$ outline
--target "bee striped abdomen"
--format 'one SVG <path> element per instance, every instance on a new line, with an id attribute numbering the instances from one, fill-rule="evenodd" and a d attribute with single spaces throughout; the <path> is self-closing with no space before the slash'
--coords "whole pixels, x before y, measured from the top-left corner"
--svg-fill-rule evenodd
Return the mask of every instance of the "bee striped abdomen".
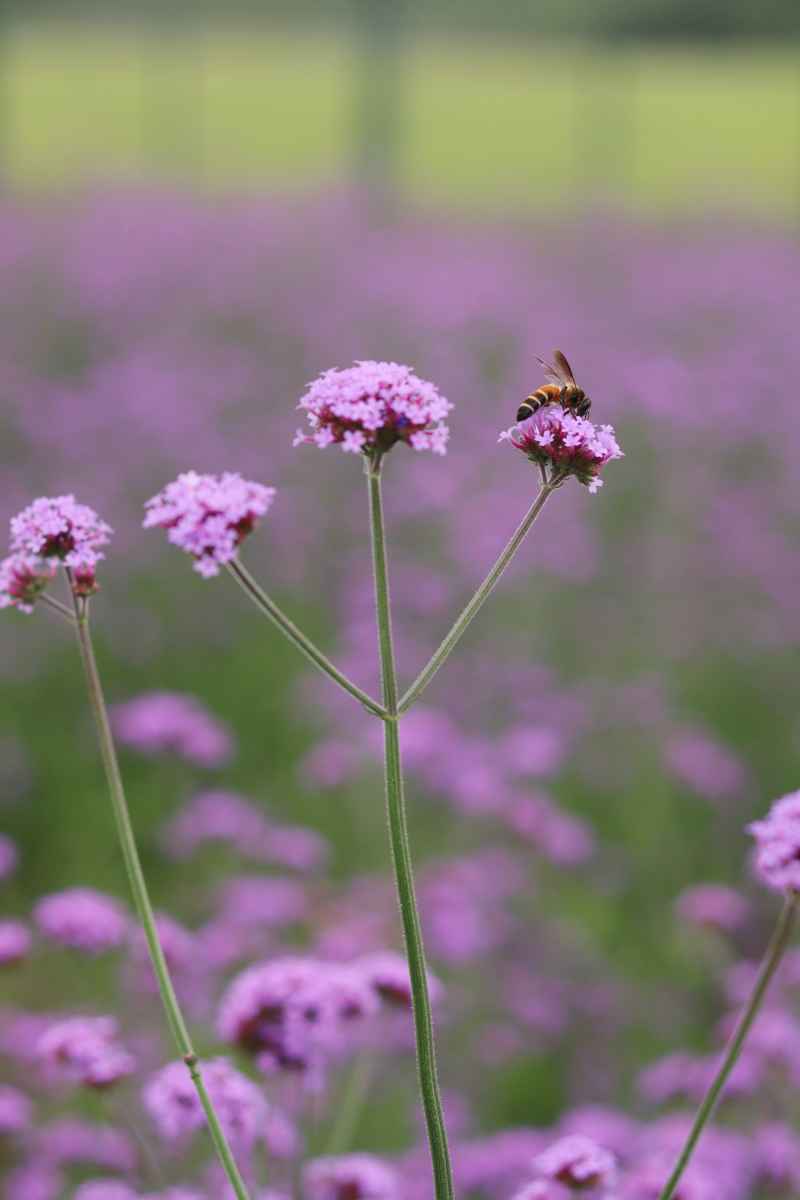
<path id="1" fill-rule="evenodd" d="M 537 389 L 526 398 L 519 407 L 516 416 L 517 421 L 523 421 L 531 416 L 543 406 L 559 402 L 561 391 L 560 387 L 554 384 L 546 384 Z"/>

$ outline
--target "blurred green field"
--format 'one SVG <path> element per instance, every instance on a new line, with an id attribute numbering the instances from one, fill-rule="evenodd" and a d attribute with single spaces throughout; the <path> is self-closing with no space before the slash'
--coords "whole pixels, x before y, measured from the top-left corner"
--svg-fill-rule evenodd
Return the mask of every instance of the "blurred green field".
<path id="1" fill-rule="evenodd" d="M 560 208 L 600 200 L 664 214 L 712 208 L 786 219 L 800 209 L 800 71 L 792 50 L 580 50 L 546 44 L 427 40 L 406 45 L 398 97 L 400 124 L 396 161 L 397 184 L 416 201 L 471 207 Z M 169 180 L 215 189 L 294 188 L 348 181 L 354 160 L 353 135 L 359 62 L 354 40 L 257 31 L 199 32 L 177 27 L 140 30 L 59 25 L 10 26 L 5 35 L 1 161 L 6 179 L 20 189 L 44 190 L 103 182 Z"/>

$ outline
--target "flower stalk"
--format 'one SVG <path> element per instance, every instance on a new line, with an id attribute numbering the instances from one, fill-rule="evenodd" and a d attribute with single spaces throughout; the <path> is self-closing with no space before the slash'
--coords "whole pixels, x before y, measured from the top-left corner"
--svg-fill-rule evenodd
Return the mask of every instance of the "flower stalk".
<path id="1" fill-rule="evenodd" d="M 418 1075 L 433 1166 L 436 1200 L 453 1200 L 452 1171 L 437 1072 L 431 1005 L 422 931 L 416 899 L 407 821 L 401 762 L 398 720 L 398 695 L 391 621 L 390 601 L 381 487 L 382 454 L 376 453 L 365 458 L 369 498 L 373 568 L 383 700 L 387 714 L 384 726 L 385 789 L 391 850 L 410 976 L 417 1056 Z"/>
<path id="2" fill-rule="evenodd" d="M 136 844 L 90 632 L 88 599 L 73 594 L 74 616 L 78 643 L 86 679 L 90 703 L 95 723 L 121 849 L 136 909 L 142 925 L 165 1013 L 176 1045 L 197 1091 L 216 1152 L 237 1200 L 250 1200 L 249 1194 L 236 1164 L 202 1077 L 199 1064 L 175 991 L 158 934 L 154 915 Z"/>
<path id="3" fill-rule="evenodd" d="M 449 656 L 491 593 L 535 522 L 549 497 L 563 480 L 556 478 L 547 479 L 543 474 L 543 483 L 534 501 L 482 583 L 455 622 L 429 661 L 402 697 L 398 706 L 398 714 L 407 711 L 425 689 Z"/>
<path id="4" fill-rule="evenodd" d="M 290 619 L 259 585 L 238 557 L 227 564 L 227 569 L 239 585 L 261 611 L 309 661 L 357 700 L 370 713 L 383 719 L 387 716 L 386 709 L 340 671 Z"/>
<path id="5" fill-rule="evenodd" d="M 723 1088 L 738 1060 L 748 1034 L 758 1014 L 770 983 L 784 955 L 795 927 L 800 897 L 796 891 L 789 891 L 786 896 L 781 914 L 765 954 L 749 1000 L 736 1025 L 716 1074 L 699 1108 L 686 1141 L 667 1183 L 659 1196 L 659 1200 L 671 1200 L 707 1123 L 713 1114 Z"/>

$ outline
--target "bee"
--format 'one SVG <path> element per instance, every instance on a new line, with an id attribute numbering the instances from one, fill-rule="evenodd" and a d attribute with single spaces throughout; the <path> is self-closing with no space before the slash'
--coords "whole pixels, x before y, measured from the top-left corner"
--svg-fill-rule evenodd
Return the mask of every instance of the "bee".
<path id="1" fill-rule="evenodd" d="M 570 365 L 561 351 L 555 350 L 553 354 L 554 366 L 539 357 L 537 360 L 543 368 L 547 382 L 529 395 L 518 408 L 516 420 L 520 422 L 530 417 L 543 406 L 559 403 L 563 409 L 581 417 L 586 416 L 591 408 L 591 401 L 584 391 L 576 384 Z"/>

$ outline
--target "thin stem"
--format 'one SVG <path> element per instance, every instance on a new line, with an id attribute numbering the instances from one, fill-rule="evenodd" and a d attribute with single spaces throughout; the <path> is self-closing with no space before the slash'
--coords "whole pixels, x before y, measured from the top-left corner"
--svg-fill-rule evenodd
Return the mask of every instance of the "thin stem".
<path id="1" fill-rule="evenodd" d="M 557 485 L 554 480 L 544 481 L 535 500 L 480 586 L 459 616 L 429 661 L 400 700 L 398 712 L 402 714 L 415 702 L 446 660 L 492 591 L 536 520 L 546 501 Z"/>
<path id="2" fill-rule="evenodd" d="M 347 1079 L 325 1152 L 326 1156 L 334 1156 L 352 1149 L 353 1138 L 367 1099 L 375 1071 L 375 1050 L 367 1048 L 358 1055 Z"/>
<path id="3" fill-rule="evenodd" d="M 761 965 L 752 993 L 731 1037 L 719 1068 L 699 1108 L 687 1139 L 671 1175 L 660 1195 L 659 1200 L 670 1200 L 688 1164 L 705 1126 L 712 1115 L 722 1090 L 738 1059 L 747 1036 L 757 1016 L 769 985 L 780 963 L 791 937 L 797 915 L 798 895 L 794 892 L 787 894 L 782 911 Z"/>
<path id="4" fill-rule="evenodd" d="M 144 932 L 163 1005 L 173 1037 L 196 1088 L 216 1151 L 237 1200 L 251 1200 L 238 1169 L 201 1075 L 198 1060 L 174 988 L 160 942 L 153 911 L 137 850 L 89 628 L 88 601 L 74 597 L 77 636 L 111 799 L 120 845 L 136 907 Z"/>
<path id="5" fill-rule="evenodd" d="M 416 1043 L 418 1075 L 433 1166 L 436 1200 L 453 1200 L 452 1172 L 437 1074 L 431 1006 L 422 933 L 415 892 L 404 796 L 399 740 L 396 671 L 391 625 L 390 604 L 380 477 L 380 458 L 366 462 L 369 494 L 374 581 L 384 704 L 388 714 L 384 727 L 385 770 L 387 811 L 392 857 L 410 976 Z"/>
<path id="6" fill-rule="evenodd" d="M 68 621 L 70 625 L 74 625 L 75 619 L 73 611 L 67 606 L 57 599 L 44 592 L 37 598 L 53 611 L 63 618 Z"/>
<path id="7" fill-rule="evenodd" d="M 238 558 L 227 565 L 228 570 L 244 591 L 293 645 L 310 661 L 374 715 L 386 719 L 386 709 L 342 673 L 290 619 L 264 591 Z"/>

